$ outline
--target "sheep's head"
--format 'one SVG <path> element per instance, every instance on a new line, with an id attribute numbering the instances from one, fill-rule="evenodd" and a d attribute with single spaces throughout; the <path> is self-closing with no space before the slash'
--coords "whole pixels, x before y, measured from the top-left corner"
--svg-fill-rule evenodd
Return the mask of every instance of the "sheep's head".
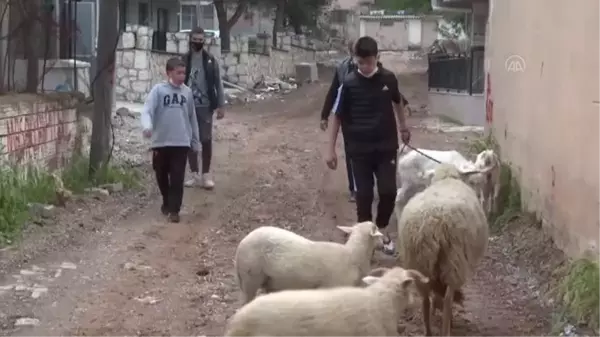
<path id="1" fill-rule="evenodd" d="M 378 228 L 374 223 L 369 221 L 357 223 L 353 226 L 337 226 L 338 229 L 349 235 L 349 241 L 354 237 L 361 237 L 359 238 L 369 237 L 371 242 L 373 243 L 373 247 L 378 247 L 383 245 L 382 239 L 383 235 Z"/>
<path id="2" fill-rule="evenodd" d="M 488 149 L 483 151 L 478 154 L 475 161 L 475 165 L 476 167 L 481 169 L 498 167 L 500 163 L 497 154 L 492 149 Z"/>
<path id="3" fill-rule="evenodd" d="M 429 279 L 417 270 L 411 269 L 406 269 L 399 267 L 395 267 L 390 269 L 386 268 L 379 268 L 372 270 L 369 274 L 363 278 L 363 282 L 369 286 L 374 284 L 381 283 L 384 287 L 391 288 L 398 294 L 401 301 L 408 306 L 414 306 L 416 303 L 416 298 L 423 286 L 429 283 Z M 375 276 L 379 274 L 380 276 Z"/>
<path id="4" fill-rule="evenodd" d="M 483 167 L 479 167 L 474 164 L 466 164 L 459 166 L 450 164 L 442 163 L 437 168 L 425 171 L 423 176 L 431 180 L 431 183 L 446 179 L 459 179 L 470 184 L 477 184 L 477 181 L 482 174 L 484 175 L 491 171 L 496 166 Z"/>

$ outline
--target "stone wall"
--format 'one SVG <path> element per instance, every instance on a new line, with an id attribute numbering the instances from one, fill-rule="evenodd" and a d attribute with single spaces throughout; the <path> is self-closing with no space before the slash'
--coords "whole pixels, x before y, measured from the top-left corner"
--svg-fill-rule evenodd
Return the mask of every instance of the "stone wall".
<path id="1" fill-rule="evenodd" d="M 0 159 L 21 165 L 32 164 L 53 169 L 60 168 L 71 158 L 73 154 L 89 147 L 89 138 L 91 134 L 91 121 L 78 113 L 77 107 L 83 99 L 83 94 L 63 93 L 53 93 L 41 95 L 25 94 L 8 95 L 0 97 Z"/>
<path id="2" fill-rule="evenodd" d="M 302 36 L 279 35 L 278 49 L 271 47 L 270 42 L 271 38 L 263 39 L 255 39 L 251 37 L 232 37 L 230 52 L 221 53 L 220 39 L 211 39 L 206 47 L 218 60 L 222 76 L 225 80 L 244 87 L 251 87 L 260 80 L 261 76 L 276 77 L 283 75 L 293 75 L 295 64 L 301 62 L 316 62 L 317 53 L 312 42 Z M 152 51 L 152 29 L 142 26 L 128 25 L 126 31 L 122 33 L 117 52 L 116 69 L 116 92 L 117 100 L 124 100 L 136 102 L 142 102 L 152 86 L 165 79 L 165 61 L 174 56 L 182 55 L 188 51 L 188 33 L 167 33 L 166 51 Z"/>

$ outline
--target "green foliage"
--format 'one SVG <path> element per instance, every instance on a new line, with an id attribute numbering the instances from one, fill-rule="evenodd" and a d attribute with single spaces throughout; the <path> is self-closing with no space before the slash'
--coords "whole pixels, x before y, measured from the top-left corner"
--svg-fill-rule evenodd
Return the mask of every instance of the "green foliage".
<path id="1" fill-rule="evenodd" d="M 51 173 L 32 166 L 25 167 L 0 164 L 0 247 L 11 243 L 20 232 L 24 223 L 30 218 L 29 203 L 54 204 L 57 200 L 57 187 L 56 182 Z M 78 158 L 72 160 L 70 165 L 62 171 L 61 177 L 65 188 L 76 193 L 81 193 L 86 188 L 101 184 L 121 182 L 127 188 L 133 188 L 139 185 L 141 176 L 138 171 L 110 166 L 104 167 L 94 180 L 90 181 L 88 177 L 89 160 L 85 158 Z"/>
<path id="2" fill-rule="evenodd" d="M 600 276 L 598 263 L 587 259 L 580 259 L 567 265 L 557 272 L 564 275 L 557 288 L 553 290 L 563 307 L 564 311 L 561 316 L 567 316 L 575 320 L 577 324 L 582 324 L 597 331 L 599 330 L 600 302 Z"/>
<path id="3" fill-rule="evenodd" d="M 428 13 L 432 11 L 431 4 L 431 0 L 376 0 L 375 5 L 380 8 L 393 11 L 402 10 L 406 10 L 410 12 L 419 14 L 424 13 Z"/>

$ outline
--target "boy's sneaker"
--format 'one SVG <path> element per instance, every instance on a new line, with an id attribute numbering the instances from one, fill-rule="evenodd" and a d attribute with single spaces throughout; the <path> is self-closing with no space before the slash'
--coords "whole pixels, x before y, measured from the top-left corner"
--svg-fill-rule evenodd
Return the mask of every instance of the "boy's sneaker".
<path id="1" fill-rule="evenodd" d="M 168 216 L 168 221 L 172 223 L 178 223 L 180 222 L 180 218 L 179 214 L 175 213 L 170 213 Z"/>
<path id="2" fill-rule="evenodd" d="M 166 206 L 167 205 L 161 205 L 161 213 L 166 216 L 167 214 L 168 216 L 168 210 Z"/>
<path id="3" fill-rule="evenodd" d="M 184 182 L 184 186 L 187 187 L 192 187 L 197 185 L 201 183 L 202 181 L 202 176 L 198 173 L 192 173 L 191 176 L 191 178 Z"/>
<path id="4" fill-rule="evenodd" d="M 352 203 L 356 202 L 356 193 L 355 191 L 351 191 L 350 194 L 349 198 L 349 202 L 353 202 Z"/>
<path id="5" fill-rule="evenodd" d="M 214 188 L 215 184 L 211 177 L 210 173 L 204 173 L 201 178 L 202 186 L 204 189 L 211 190 Z"/>
<path id="6" fill-rule="evenodd" d="M 385 254 L 394 256 L 393 255 L 395 254 L 395 248 L 394 241 L 390 238 L 389 234 L 386 233 L 383 239 L 383 246 L 382 250 Z"/>

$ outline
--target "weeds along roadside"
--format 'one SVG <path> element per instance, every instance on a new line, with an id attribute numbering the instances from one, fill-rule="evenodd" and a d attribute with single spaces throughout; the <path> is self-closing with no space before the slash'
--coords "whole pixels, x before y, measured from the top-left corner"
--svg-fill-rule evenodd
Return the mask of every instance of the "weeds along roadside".
<path id="1" fill-rule="evenodd" d="M 558 307 L 553 318 L 554 324 L 552 335 L 563 333 L 562 328 L 569 322 L 573 322 L 576 328 L 582 328 L 582 330 L 592 330 L 594 334 L 600 333 L 600 275 L 598 261 L 598 257 L 588 253 L 588 256 L 572 259 L 565 257 L 559 268 L 552 272 L 551 280 L 544 280 L 552 285 L 546 296 L 555 299 Z M 524 222 L 534 224 L 540 223 L 536 215 L 527 212 L 522 208 L 521 189 L 518 179 L 514 174 L 509 163 L 504 162 L 501 157 L 500 188 L 497 203 L 497 212 L 490 215 L 489 221 L 491 231 L 499 235 L 506 230 L 508 225 L 519 218 L 527 217 L 532 220 Z M 498 144 L 492 136 L 488 135 L 471 143 L 468 151 L 475 154 L 487 149 L 492 149 L 498 154 L 500 153 Z"/>
<path id="2" fill-rule="evenodd" d="M 0 248 L 14 242 L 19 236 L 26 223 L 31 219 L 32 213 L 30 209 L 32 204 L 60 205 L 66 194 L 81 194 L 88 188 L 108 184 L 121 183 L 124 189 L 132 189 L 140 186 L 142 176 L 140 171 L 134 168 L 119 167 L 114 165 L 106 165 L 99 170 L 94 179 L 89 180 L 89 159 L 85 157 L 78 157 L 72 159 L 62 171 L 51 172 L 33 165 L 13 165 L 6 163 L 0 163 Z"/>

